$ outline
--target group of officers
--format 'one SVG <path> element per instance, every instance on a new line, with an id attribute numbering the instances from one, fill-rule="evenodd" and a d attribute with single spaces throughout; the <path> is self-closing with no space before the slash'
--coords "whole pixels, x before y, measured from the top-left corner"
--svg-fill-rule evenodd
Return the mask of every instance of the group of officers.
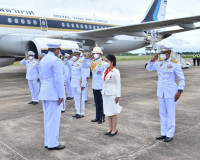
<path id="1" fill-rule="evenodd" d="M 102 98 L 101 91 L 103 87 L 103 81 L 102 76 L 105 69 L 104 62 L 102 59 L 103 53 L 100 47 L 94 47 L 93 51 L 85 57 L 83 49 L 72 49 L 71 53 L 61 54 L 61 44 L 48 44 L 48 53 L 41 56 L 39 60 L 35 59 L 35 54 L 33 51 L 29 51 L 27 57 L 23 59 L 20 63 L 22 65 L 26 65 L 26 78 L 28 81 L 29 87 L 31 92 L 32 100 L 29 104 L 35 105 L 38 104 L 39 100 L 42 100 L 43 109 L 44 113 L 44 124 L 45 138 L 44 143 L 46 148 L 50 150 L 59 150 L 65 148 L 65 145 L 60 145 L 58 141 L 61 112 L 65 112 L 66 106 L 65 99 L 70 100 L 74 99 L 76 112 L 72 117 L 79 119 L 84 117 L 85 111 L 85 104 L 88 100 L 88 88 L 87 81 L 90 76 L 90 72 L 92 72 L 92 86 L 94 98 L 96 109 L 96 117 L 90 122 L 96 122 L 100 124 L 105 121 L 105 116 L 103 113 L 103 102 Z M 67 99 L 66 97 L 65 88 L 67 93 Z"/>
<path id="2" fill-rule="evenodd" d="M 197 64 L 198 67 L 200 64 L 200 55 L 198 54 L 199 55 L 194 54 L 192 58 L 193 58 L 193 66 L 195 66 Z M 197 62 L 197 63 L 196 64 L 196 62 Z"/>
<path id="3" fill-rule="evenodd" d="M 96 109 L 96 118 L 91 121 L 96 122 L 100 124 L 105 121 L 105 116 L 103 110 L 103 103 L 101 91 L 104 83 L 102 77 L 106 68 L 105 63 L 102 59 L 103 52 L 100 47 L 95 47 L 91 53 L 84 57 L 84 50 L 73 49 L 71 54 L 61 55 L 60 44 L 48 44 L 48 48 L 49 52 L 38 61 L 34 58 L 35 54 L 32 51 L 28 52 L 28 57 L 21 61 L 21 64 L 27 66 L 26 78 L 30 87 L 32 98 L 32 105 L 38 104 L 38 99 L 42 100 L 44 115 L 44 124 L 45 138 L 44 143 L 46 148 L 50 150 L 57 150 L 64 149 L 66 145 L 62 145 L 58 143 L 59 136 L 59 132 L 61 112 L 65 110 L 65 101 L 66 97 L 65 90 L 65 85 L 68 95 L 67 99 L 74 99 L 75 102 L 76 114 L 72 116 L 78 119 L 84 117 L 85 105 L 85 101 L 87 101 L 87 80 L 91 70 L 92 74 L 92 85 Z M 147 70 L 152 71 L 157 71 L 158 77 L 158 83 L 157 94 L 159 103 L 159 107 L 161 126 L 161 135 L 155 138 L 158 140 L 164 140 L 164 142 L 170 142 L 173 138 L 175 130 L 175 112 L 178 100 L 185 87 L 185 79 L 180 64 L 175 60 L 171 58 L 171 49 L 161 45 L 161 54 L 156 54 L 153 59 L 150 60 L 147 66 Z M 179 85 L 177 86 L 175 81 L 175 77 L 178 77 L 179 81 Z M 39 81 L 41 85 L 39 92 Z"/>

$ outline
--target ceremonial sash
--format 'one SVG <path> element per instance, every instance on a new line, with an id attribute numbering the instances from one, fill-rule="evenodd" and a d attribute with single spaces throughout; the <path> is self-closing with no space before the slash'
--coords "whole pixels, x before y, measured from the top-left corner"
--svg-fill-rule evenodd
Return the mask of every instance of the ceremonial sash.
<path id="1" fill-rule="evenodd" d="M 92 60 L 92 62 L 91 62 L 91 73 L 95 67 L 101 63 L 100 63 L 103 62 L 103 60 L 100 61 L 96 63 L 94 63 L 94 60 Z M 94 63 L 94 64 L 93 64 Z"/>

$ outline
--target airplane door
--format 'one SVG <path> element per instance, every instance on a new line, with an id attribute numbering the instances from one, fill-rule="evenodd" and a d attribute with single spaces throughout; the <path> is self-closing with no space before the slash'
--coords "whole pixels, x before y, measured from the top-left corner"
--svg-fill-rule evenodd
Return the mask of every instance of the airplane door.
<path id="1" fill-rule="evenodd" d="M 43 31 L 47 31 L 48 29 L 48 27 L 46 19 L 41 18 L 40 20 L 41 30 Z"/>

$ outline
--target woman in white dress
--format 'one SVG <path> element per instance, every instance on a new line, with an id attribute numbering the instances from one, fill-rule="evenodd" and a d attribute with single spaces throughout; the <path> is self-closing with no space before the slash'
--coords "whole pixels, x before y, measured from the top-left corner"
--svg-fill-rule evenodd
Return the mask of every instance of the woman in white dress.
<path id="1" fill-rule="evenodd" d="M 119 114 L 121 112 L 122 108 L 119 104 L 119 99 L 121 95 L 121 85 L 120 74 L 119 70 L 115 68 L 116 64 L 116 57 L 113 55 L 107 55 L 105 59 L 105 67 L 107 68 L 104 72 L 103 76 L 103 80 L 104 80 L 102 92 L 103 100 L 103 104 L 104 114 L 108 116 L 109 128 L 105 134 L 106 135 L 112 136 L 116 135 L 118 131 L 117 128 L 117 123 L 118 119 L 117 114 Z"/>

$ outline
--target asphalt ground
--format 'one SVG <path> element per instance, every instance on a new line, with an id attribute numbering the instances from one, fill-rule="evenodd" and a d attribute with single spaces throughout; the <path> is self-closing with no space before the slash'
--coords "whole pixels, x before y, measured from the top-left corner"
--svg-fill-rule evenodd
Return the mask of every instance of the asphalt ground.
<path id="1" fill-rule="evenodd" d="M 200 67 L 192 67 L 183 70 L 186 78 L 186 87 L 178 103 L 176 111 L 176 130 L 174 140 L 169 143 L 155 140 L 156 136 L 160 135 L 160 127 L 158 103 L 156 94 L 157 76 L 155 72 L 149 72 L 144 69 L 144 65 L 147 61 L 130 61 L 128 62 L 119 62 L 116 67 L 121 71 L 122 91 L 122 96 L 120 100 L 120 105 L 124 107 L 119 116 L 118 129 L 119 131 L 117 135 L 113 137 L 104 136 L 104 134 L 108 128 L 108 122 L 100 124 L 90 122 L 95 116 L 95 110 L 92 90 L 91 87 L 91 79 L 89 79 L 89 100 L 86 104 L 85 118 L 77 120 L 71 117 L 75 113 L 74 100 L 66 101 L 67 107 L 66 113 L 62 113 L 60 131 L 60 142 L 64 142 L 66 146 L 65 150 L 55 151 L 50 151 L 44 148 L 44 142 L 43 114 L 41 102 L 34 106 L 27 103 L 31 101 L 30 93 L 25 75 L 25 67 L 17 65 L 0 68 L 0 160 L 70 160 L 74 159 L 79 160 L 98 160 L 102 159 L 107 160 L 132 160 L 136 159 L 141 160 L 200 160 L 200 108 L 199 104 L 200 98 Z"/>

